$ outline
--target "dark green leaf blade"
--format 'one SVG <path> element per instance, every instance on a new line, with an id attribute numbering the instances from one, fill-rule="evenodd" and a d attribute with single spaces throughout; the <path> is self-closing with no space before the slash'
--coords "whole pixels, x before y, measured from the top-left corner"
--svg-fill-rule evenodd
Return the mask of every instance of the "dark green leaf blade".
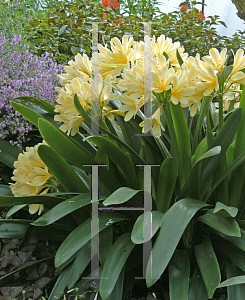
<path id="1" fill-rule="evenodd" d="M 165 214 L 163 224 L 161 228 L 156 241 L 153 247 L 152 254 L 152 263 L 148 262 L 146 273 L 146 282 L 148 287 L 153 285 L 160 277 L 166 268 L 172 256 L 183 233 L 188 224 L 197 211 L 204 207 L 209 205 L 201 201 L 189 198 L 185 198 L 175 203 Z"/>
<path id="2" fill-rule="evenodd" d="M 189 285 L 190 271 L 190 262 L 188 254 L 185 250 L 176 250 L 170 261 L 169 266 L 169 282 L 170 300 L 176 300 L 174 299 L 183 300 L 188 300 Z"/>
<path id="3" fill-rule="evenodd" d="M 47 166 L 50 171 L 56 178 L 67 192 L 79 192 L 83 193 L 88 191 L 88 189 L 84 182 L 81 179 L 69 163 L 55 151 L 50 147 L 45 145 L 40 145 L 38 148 L 38 154 L 42 160 Z"/>
<path id="4" fill-rule="evenodd" d="M 55 266 L 58 267 L 66 261 L 84 245 L 91 239 L 91 218 L 89 218 L 83 223 L 74 230 L 72 232 L 63 242 L 59 248 L 56 254 L 55 261 Z M 115 223 L 126 219 L 118 214 L 117 214 L 110 212 L 104 212 L 99 214 L 99 232 L 108 226 L 110 226 Z"/>
<path id="5" fill-rule="evenodd" d="M 113 244 L 107 257 L 104 265 L 101 277 L 100 286 L 100 294 L 103 300 L 107 299 L 111 293 L 122 270 L 125 264 L 128 257 L 135 246 L 132 242 L 130 237 L 130 233 L 125 233 L 117 239 L 115 243 Z"/>
<path id="6" fill-rule="evenodd" d="M 219 285 L 221 280 L 221 275 L 218 261 L 210 240 L 207 237 L 204 242 L 200 245 L 196 245 L 194 249 L 195 250 L 195 254 L 200 271 L 208 293 L 208 298 L 211 299 L 216 289 Z"/>

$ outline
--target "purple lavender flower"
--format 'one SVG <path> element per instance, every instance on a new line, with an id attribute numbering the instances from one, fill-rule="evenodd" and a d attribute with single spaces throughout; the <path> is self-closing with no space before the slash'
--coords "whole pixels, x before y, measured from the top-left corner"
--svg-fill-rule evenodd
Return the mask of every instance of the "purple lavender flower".
<path id="1" fill-rule="evenodd" d="M 12 144 L 22 149 L 22 145 L 26 143 L 29 139 L 27 133 L 35 127 L 12 108 L 10 103 L 13 99 L 19 96 L 34 96 L 45 100 L 55 105 L 55 100 L 58 94 L 54 87 L 60 86 L 56 77 L 57 73 L 63 71 L 63 66 L 58 68 L 56 63 L 54 63 L 50 57 L 47 51 L 43 57 L 37 57 L 30 53 L 26 44 L 25 50 L 19 50 L 18 45 L 22 43 L 20 35 L 16 35 L 9 41 L 6 40 L 5 36 L 0 36 L 0 138 L 7 140 Z M 11 47 L 8 46 L 8 42 L 11 46 Z"/>

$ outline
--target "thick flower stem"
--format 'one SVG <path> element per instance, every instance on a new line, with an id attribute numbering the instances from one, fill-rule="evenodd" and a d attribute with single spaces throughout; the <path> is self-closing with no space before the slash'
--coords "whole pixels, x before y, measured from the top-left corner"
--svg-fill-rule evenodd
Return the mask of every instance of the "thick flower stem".
<path id="1" fill-rule="evenodd" d="M 184 186 L 185 182 L 185 178 L 183 170 L 183 166 L 181 157 L 179 149 L 175 131 L 171 115 L 169 104 L 164 106 L 163 105 L 164 115 L 165 119 L 166 117 L 166 122 L 170 133 L 171 141 L 173 144 L 174 154 L 178 161 L 179 171 L 180 184 L 181 188 Z"/>
<path id="2" fill-rule="evenodd" d="M 224 123 L 223 114 L 223 96 L 222 96 L 220 97 L 219 98 L 219 130 L 221 129 Z"/>

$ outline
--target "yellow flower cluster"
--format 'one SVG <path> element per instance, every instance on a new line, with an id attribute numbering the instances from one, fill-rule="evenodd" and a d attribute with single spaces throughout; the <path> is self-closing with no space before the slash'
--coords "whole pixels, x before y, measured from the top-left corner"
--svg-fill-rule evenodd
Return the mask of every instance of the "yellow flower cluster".
<path id="1" fill-rule="evenodd" d="M 188 56 L 178 42 L 173 43 L 171 39 L 162 35 L 156 39 L 154 35 L 152 39 L 146 36 L 145 41 L 135 42 L 131 36 L 123 35 L 122 42 L 116 37 L 110 41 L 111 50 L 98 44 L 99 53 L 94 53 L 91 61 L 84 53 L 83 57 L 79 54 L 75 57 L 75 61 L 70 61 L 69 66 L 65 67 L 66 74 L 58 75 L 63 88 L 57 88 L 59 94 L 55 111 L 61 113 L 55 116 L 55 120 L 63 123 L 60 128 L 69 134 L 75 135 L 83 121 L 82 117 L 78 113 L 74 104 L 74 96 L 76 92 L 80 101 L 85 110 L 91 110 L 91 100 L 97 99 L 102 109 L 102 117 L 106 116 L 113 120 L 113 113 L 125 115 L 125 121 L 130 121 L 147 101 L 151 101 L 154 113 L 150 118 L 144 117 L 144 121 L 140 125 L 145 133 L 152 128 L 152 133 L 158 137 L 164 129 L 161 121 L 162 107 L 170 101 L 176 105 L 180 103 L 182 107 L 190 107 L 190 115 L 194 116 L 203 97 L 209 95 L 214 96 L 219 95 L 223 96 L 224 110 L 231 100 L 236 101 L 240 92 L 240 84 L 245 84 L 245 75 L 241 70 L 245 68 L 245 58 L 243 49 L 239 49 L 234 58 L 234 63 L 229 75 L 225 80 L 220 80 L 224 71 L 227 67 L 227 49 L 223 49 L 220 53 L 214 48 L 209 51 L 209 55 L 201 58 L 197 53 L 196 57 Z M 117 111 L 112 111 L 109 105 L 109 101 L 116 98 L 115 89 L 119 89 L 121 94 L 117 98 L 122 103 Z M 147 86 L 151 95 L 150 100 L 145 97 Z M 147 73 L 150 73 L 150 87 L 146 83 Z M 178 59 L 177 50 L 183 62 L 181 66 Z M 92 70 L 96 70 L 97 74 L 92 80 Z"/>
<path id="2" fill-rule="evenodd" d="M 14 176 L 10 178 L 16 183 L 10 183 L 10 188 L 14 196 L 23 196 L 44 195 L 49 191 L 50 187 L 46 187 L 47 181 L 53 177 L 53 175 L 49 173 L 48 168 L 40 158 L 37 152 L 39 145 L 45 144 L 44 142 L 38 144 L 33 147 L 26 147 L 26 150 L 19 154 L 18 159 L 14 164 L 15 170 L 14 168 L 13 174 Z M 29 204 L 29 211 L 32 215 L 38 211 L 39 216 L 40 215 L 44 207 L 42 204 Z"/>

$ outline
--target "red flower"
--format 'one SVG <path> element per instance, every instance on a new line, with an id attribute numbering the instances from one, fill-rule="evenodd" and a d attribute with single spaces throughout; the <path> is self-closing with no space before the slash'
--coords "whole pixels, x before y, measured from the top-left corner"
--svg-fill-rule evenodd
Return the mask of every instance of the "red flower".
<path id="1" fill-rule="evenodd" d="M 188 8 L 188 4 L 186 4 L 182 6 L 181 9 L 182 11 L 186 11 Z"/>
<path id="2" fill-rule="evenodd" d="M 114 0 L 112 5 L 115 10 L 119 7 L 119 2 L 116 0 Z"/>
<path id="3" fill-rule="evenodd" d="M 111 5 L 111 4 L 110 0 L 103 0 L 102 2 L 102 6 L 106 7 L 110 7 Z"/>
<path id="4" fill-rule="evenodd" d="M 121 17 L 116 21 L 123 22 L 124 20 L 125 19 L 121 19 Z"/>
<path id="5" fill-rule="evenodd" d="M 102 14 L 105 16 L 107 16 L 107 14 L 105 13 Z"/>
<path id="6" fill-rule="evenodd" d="M 205 20 L 204 12 L 203 14 L 200 10 L 199 12 L 199 16 L 200 14 L 199 18 L 203 21 Z"/>

